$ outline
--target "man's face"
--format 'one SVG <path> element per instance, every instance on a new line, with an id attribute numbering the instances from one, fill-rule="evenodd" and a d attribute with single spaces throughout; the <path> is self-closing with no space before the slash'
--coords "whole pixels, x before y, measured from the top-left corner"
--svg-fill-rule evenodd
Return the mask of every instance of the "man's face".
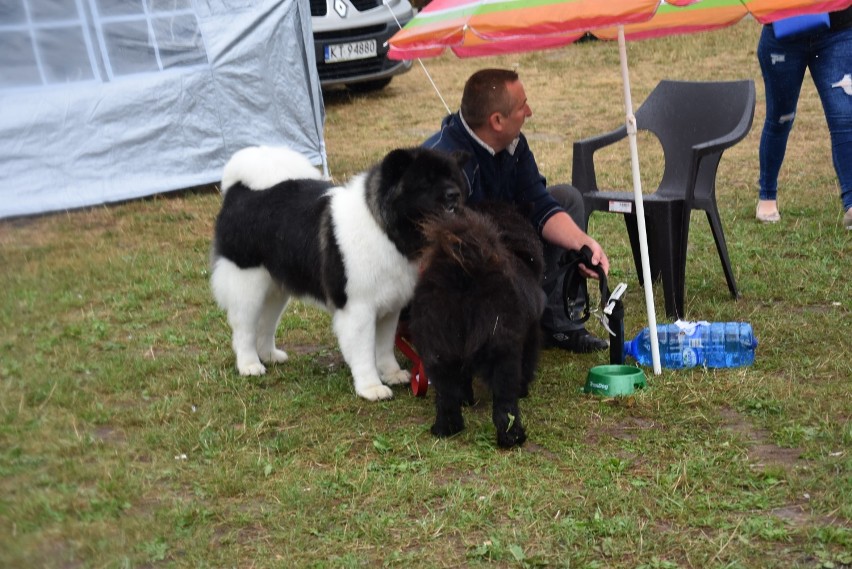
<path id="1" fill-rule="evenodd" d="M 526 119 L 532 116 L 532 112 L 528 104 L 523 84 L 519 80 L 506 85 L 512 102 L 512 106 L 509 113 L 505 118 L 503 134 L 506 145 L 518 137 Z"/>

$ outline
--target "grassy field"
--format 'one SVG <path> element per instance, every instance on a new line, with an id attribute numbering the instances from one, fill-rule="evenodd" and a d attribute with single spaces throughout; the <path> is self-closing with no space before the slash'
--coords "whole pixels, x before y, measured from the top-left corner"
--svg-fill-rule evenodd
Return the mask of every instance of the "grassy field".
<path id="1" fill-rule="evenodd" d="M 448 441 L 432 438 L 433 392 L 421 400 L 400 386 L 391 401 L 372 403 L 357 398 L 324 313 L 299 303 L 284 317 L 278 335 L 292 359 L 258 379 L 237 376 L 225 316 L 214 304 L 208 286 L 208 248 L 220 197 L 212 188 L 62 214 L 0 222 L 0 567 L 561 567 L 664 568 L 843 567 L 852 565 L 852 340 L 852 233 L 844 231 L 827 130 L 813 85 L 807 78 L 780 185 L 781 223 L 765 227 L 754 220 L 763 91 L 755 55 L 759 26 L 747 21 L 725 31 L 629 44 L 633 97 L 637 106 L 660 79 L 754 79 L 759 93 L 754 127 L 722 160 L 718 181 L 719 203 L 742 299 L 731 300 L 703 213 L 694 215 L 687 268 L 687 318 L 752 322 L 760 343 L 752 368 L 648 372 L 649 389 L 628 398 L 602 400 L 580 393 L 588 368 L 608 361 L 606 354 L 577 356 L 546 350 L 531 396 L 522 402 L 529 443 L 511 452 L 496 450 L 488 392 L 466 414 L 467 430 Z M 539 54 L 461 61 L 451 55 L 425 62 L 451 108 L 456 108 L 465 77 L 481 66 L 517 67 L 535 112 L 525 129 L 548 181 L 570 181 L 572 141 L 616 127 L 624 118 L 616 44 L 591 42 Z M 381 93 L 361 97 L 338 91 L 326 95 L 326 134 L 332 175 L 342 182 L 395 147 L 415 145 L 436 129 L 445 109 L 417 64 Z M 618 216 L 596 215 L 589 230 L 610 253 L 612 282 L 628 282 L 625 328 L 630 337 L 645 325 L 644 295 L 637 282 L 623 225 Z M 627 144 L 602 155 L 603 183 L 630 187 Z M 653 140 L 639 138 L 646 192 L 656 187 L 661 156 Z M 658 315 L 664 314 L 661 291 L 655 289 Z"/>

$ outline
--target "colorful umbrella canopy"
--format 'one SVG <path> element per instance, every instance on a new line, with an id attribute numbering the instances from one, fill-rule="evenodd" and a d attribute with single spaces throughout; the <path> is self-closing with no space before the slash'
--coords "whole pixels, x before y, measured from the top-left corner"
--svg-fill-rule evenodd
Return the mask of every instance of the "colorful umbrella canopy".
<path id="1" fill-rule="evenodd" d="M 532 51 L 570 44 L 589 32 L 602 39 L 618 39 L 624 90 L 624 103 L 629 144 L 648 322 L 651 334 L 652 360 L 655 374 L 661 373 L 656 333 L 656 319 L 653 298 L 636 139 L 636 125 L 630 91 L 625 42 L 627 38 L 640 39 L 716 29 L 734 24 L 750 14 L 759 22 L 764 24 L 795 15 L 840 10 L 852 5 L 851 0 L 504 0 L 434 0 L 390 39 L 388 57 L 392 59 L 434 58 L 450 48 L 458 57 L 485 56 Z"/>
<path id="2" fill-rule="evenodd" d="M 733 25 L 749 15 L 762 24 L 766 24 L 787 17 L 817 12 L 826 12 L 838 10 L 848 7 L 852 2 L 847 0 L 682 0 L 678 2 L 672 1 L 662 2 L 652 18 L 641 23 L 624 25 L 624 33 L 627 40 L 646 39 L 671 35 L 713 30 Z M 612 26 L 592 30 L 592 34 L 601 39 L 613 40 L 617 38 L 617 27 Z"/>
<path id="3" fill-rule="evenodd" d="M 624 26 L 626 39 L 642 39 L 674 34 L 713 30 L 731 25 L 750 15 L 763 24 L 794 15 L 838 10 L 852 5 L 851 0 L 533 0 L 433 0 L 424 9 L 390 40 L 389 58 L 394 59 L 409 59 L 435 57 L 450 48 L 459 58 L 524 52 L 563 46 L 574 42 L 588 32 L 602 39 L 616 39 L 618 25 Z"/>
<path id="4" fill-rule="evenodd" d="M 399 32 L 391 38 L 389 57 L 393 59 L 408 59 L 437 56 L 449 47 L 460 57 L 466 57 L 531 51 L 570 44 L 578 39 L 589 29 L 647 21 L 656 10 L 660 0 L 504 0 L 433 0 Z"/>

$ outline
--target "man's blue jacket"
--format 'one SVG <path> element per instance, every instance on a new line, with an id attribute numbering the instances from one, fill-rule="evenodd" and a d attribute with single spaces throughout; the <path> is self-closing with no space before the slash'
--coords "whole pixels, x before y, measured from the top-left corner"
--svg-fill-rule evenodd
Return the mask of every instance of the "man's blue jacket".
<path id="1" fill-rule="evenodd" d="M 471 132 L 458 113 L 445 116 L 440 130 L 425 141 L 423 147 L 449 152 L 456 150 L 465 150 L 473 156 L 463 168 L 469 187 L 468 203 L 473 203 L 484 200 L 501 200 L 515 202 L 521 211 L 527 213 L 540 234 L 545 223 L 552 215 L 563 210 L 547 191 L 545 178 L 539 171 L 535 159 L 523 134 L 508 148 L 496 153 Z"/>

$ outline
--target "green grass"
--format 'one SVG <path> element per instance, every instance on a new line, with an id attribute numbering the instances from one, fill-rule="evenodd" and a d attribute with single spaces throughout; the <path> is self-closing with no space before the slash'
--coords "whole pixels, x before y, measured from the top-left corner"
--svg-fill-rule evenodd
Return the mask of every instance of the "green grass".
<path id="1" fill-rule="evenodd" d="M 711 79 L 753 77 L 759 90 L 754 129 L 721 162 L 718 185 L 720 206 L 742 299 L 731 300 L 703 214 L 693 218 L 687 273 L 687 316 L 694 319 L 750 321 L 760 342 L 754 366 L 740 369 L 648 372 L 649 389 L 630 398 L 603 401 L 579 393 L 589 367 L 606 362 L 607 354 L 576 356 L 546 350 L 531 396 L 521 403 L 530 439 L 522 449 L 496 450 L 487 391 L 478 406 L 466 410 L 467 430 L 446 441 L 430 436 L 433 394 L 417 400 L 402 386 L 391 401 L 371 403 L 356 397 L 324 312 L 298 303 L 284 318 L 278 335 L 292 359 L 258 379 L 236 375 L 227 324 L 208 291 L 208 246 L 220 198 L 211 188 L 50 216 L 0 221 L 0 540 L 0 567 L 600 567 L 633 568 L 717 567 L 840 567 L 852 565 L 852 453 L 850 334 L 852 327 L 852 236 L 843 229 L 827 131 L 815 90 L 807 79 L 780 185 L 781 223 L 765 227 L 754 222 L 758 142 L 763 116 L 762 86 L 754 53 L 759 26 L 748 21 L 721 32 L 630 44 L 631 81 L 637 106 L 661 78 Z M 571 141 L 613 128 L 624 119 L 616 45 L 597 41 L 539 54 L 464 61 L 450 55 L 426 63 L 448 102 L 455 108 L 466 76 L 485 65 L 517 66 L 535 112 L 526 129 L 543 170 L 551 182 L 570 180 Z M 438 125 L 444 109 L 418 67 L 372 96 L 328 95 L 326 134 L 332 173 L 342 181 L 398 146 L 416 145 Z M 623 224 L 617 216 L 595 215 L 590 232 L 606 247 L 612 263 L 611 280 L 628 282 L 625 328 L 631 336 L 645 324 L 644 292 L 638 287 Z M 629 186 L 629 160 L 626 145 L 601 156 L 604 183 Z M 659 148 L 644 138 L 639 141 L 645 187 L 652 190 L 659 175 Z M 655 289 L 657 313 L 664 322 L 661 293 Z"/>

